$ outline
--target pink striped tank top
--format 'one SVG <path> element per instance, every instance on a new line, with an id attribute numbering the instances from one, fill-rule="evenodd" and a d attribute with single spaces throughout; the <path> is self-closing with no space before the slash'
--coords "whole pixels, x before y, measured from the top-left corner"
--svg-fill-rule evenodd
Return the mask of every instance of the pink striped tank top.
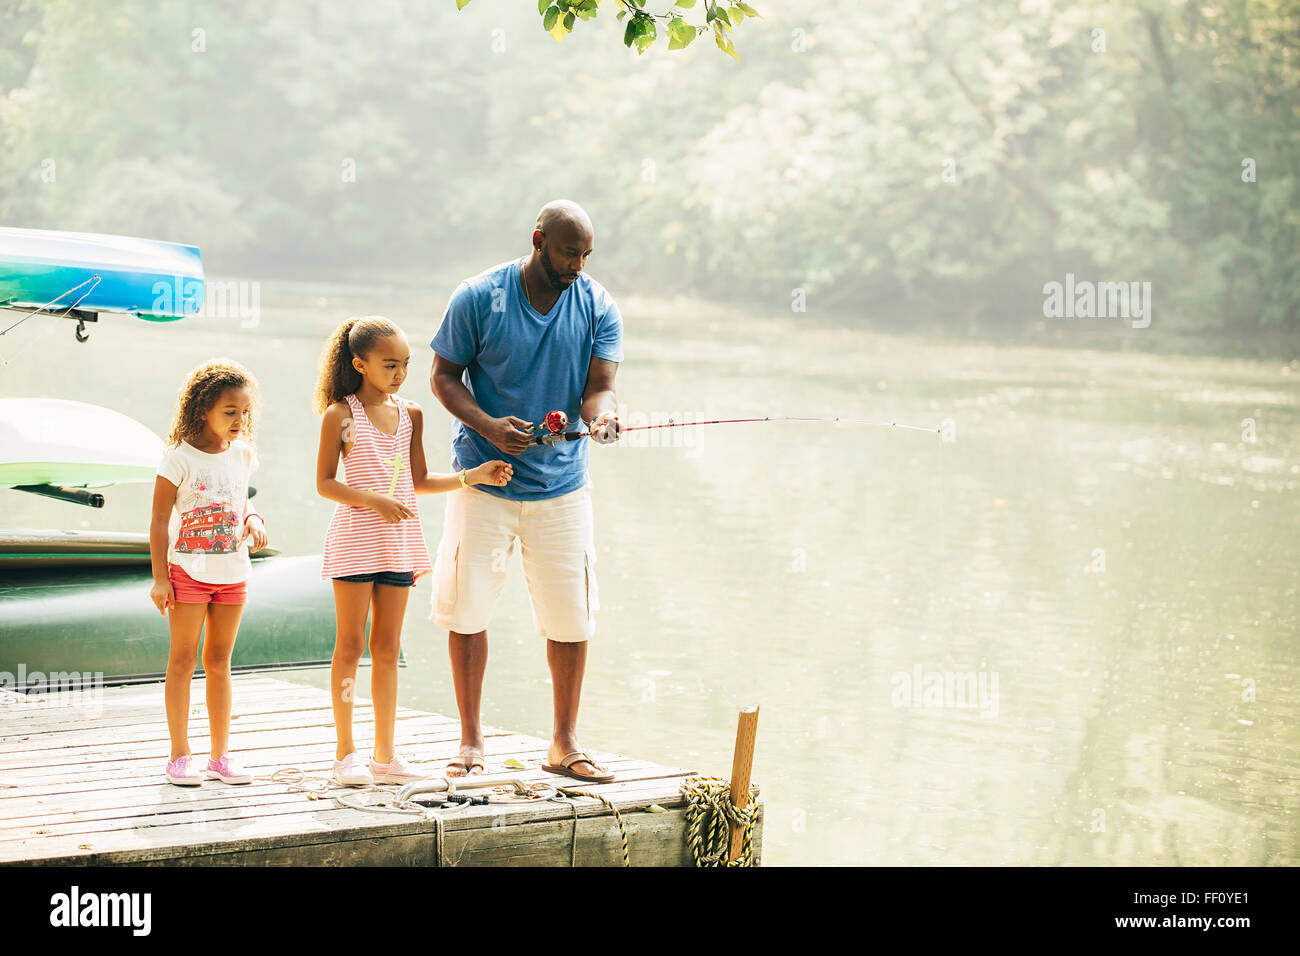
<path id="1" fill-rule="evenodd" d="M 322 579 L 383 571 L 414 572 L 416 578 L 432 570 L 429 555 L 422 531 L 410 465 L 412 422 L 404 399 L 396 398 L 399 409 L 399 423 L 396 435 L 388 435 L 373 425 L 355 394 L 346 395 L 353 422 L 353 443 L 343 462 L 344 476 L 341 480 L 351 488 L 374 491 L 397 499 L 415 512 L 415 517 L 388 524 L 372 509 L 338 503 L 326 533 L 323 552 Z"/>

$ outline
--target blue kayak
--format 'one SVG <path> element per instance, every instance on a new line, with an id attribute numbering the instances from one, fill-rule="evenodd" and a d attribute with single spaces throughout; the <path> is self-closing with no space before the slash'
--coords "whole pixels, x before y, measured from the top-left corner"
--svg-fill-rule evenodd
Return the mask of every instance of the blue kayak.
<path id="1" fill-rule="evenodd" d="M 79 313 L 127 313 L 150 321 L 171 321 L 200 312 L 205 296 L 203 265 L 198 247 L 163 241 L 111 235 L 0 227 L 0 308 L 61 312 L 74 306 Z"/>

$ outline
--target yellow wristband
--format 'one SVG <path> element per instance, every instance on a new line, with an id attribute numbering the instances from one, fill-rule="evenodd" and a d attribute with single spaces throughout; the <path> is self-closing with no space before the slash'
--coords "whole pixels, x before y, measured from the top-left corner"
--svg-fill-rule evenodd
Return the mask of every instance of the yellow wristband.
<path id="1" fill-rule="evenodd" d="M 458 476 L 462 487 L 468 488 L 469 486 L 466 480 L 467 473 L 465 469 L 461 469 Z"/>

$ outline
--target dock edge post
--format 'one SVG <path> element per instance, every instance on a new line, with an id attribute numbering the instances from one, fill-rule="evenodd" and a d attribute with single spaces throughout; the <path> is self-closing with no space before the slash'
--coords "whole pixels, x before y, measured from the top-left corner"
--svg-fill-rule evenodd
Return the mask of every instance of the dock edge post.
<path id="1" fill-rule="evenodd" d="M 754 752 L 759 706 L 754 705 L 739 712 L 732 771 L 730 799 L 735 807 L 742 810 L 748 806 L 753 756 Z M 744 827 L 733 821 L 730 825 L 730 844 L 728 860 L 735 861 L 743 850 Z"/>

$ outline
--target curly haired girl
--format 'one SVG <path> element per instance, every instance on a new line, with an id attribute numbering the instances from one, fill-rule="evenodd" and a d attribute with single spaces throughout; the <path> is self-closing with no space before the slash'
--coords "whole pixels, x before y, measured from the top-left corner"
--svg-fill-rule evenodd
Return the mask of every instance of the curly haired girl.
<path id="1" fill-rule="evenodd" d="M 251 784 L 252 776 L 227 752 L 231 706 L 230 660 L 246 595 L 246 583 L 251 570 L 249 553 L 266 547 L 268 539 L 263 519 L 248 508 L 248 482 L 259 463 L 252 444 L 258 389 L 252 374 L 235 362 L 222 359 L 205 362 L 191 373 L 178 395 L 171 429 L 155 481 L 150 538 L 154 582 L 149 595 L 161 613 L 169 617 L 170 647 L 165 686 L 165 702 L 171 745 L 165 776 L 173 785 L 200 785 L 205 777 L 231 784 Z M 191 754 L 188 739 L 190 688 L 206 623 L 202 651 L 212 751 L 202 772 Z"/>

